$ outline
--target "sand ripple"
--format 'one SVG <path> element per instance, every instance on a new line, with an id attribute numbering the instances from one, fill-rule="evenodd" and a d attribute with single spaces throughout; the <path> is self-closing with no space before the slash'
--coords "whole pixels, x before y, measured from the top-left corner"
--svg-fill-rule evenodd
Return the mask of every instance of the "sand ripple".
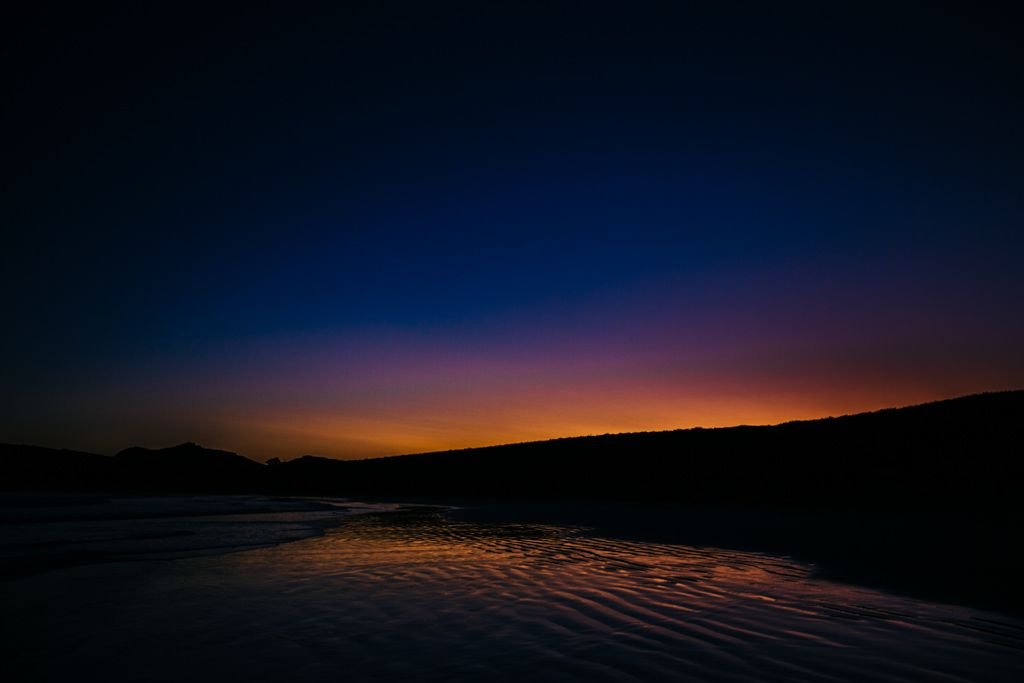
<path id="1" fill-rule="evenodd" d="M 338 680 L 795 681 L 1024 681 L 1024 623 L 1006 617 L 892 596 L 880 592 L 812 579 L 807 565 L 763 554 L 599 538 L 571 526 L 457 523 L 437 510 L 355 517 L 318 538 L 238 554 L 176 560 L 153 569 L 123 565 L 76 569 L 12 582 L 23 587 L 13 607 L 26 620 L 35 590 L 65 606 L 46 611 L 47 640 L 15 634 L 21 660 L 32 659 L 40 677 L 80 679 L 83 672 L 101 674 L 108 680 Z"/>

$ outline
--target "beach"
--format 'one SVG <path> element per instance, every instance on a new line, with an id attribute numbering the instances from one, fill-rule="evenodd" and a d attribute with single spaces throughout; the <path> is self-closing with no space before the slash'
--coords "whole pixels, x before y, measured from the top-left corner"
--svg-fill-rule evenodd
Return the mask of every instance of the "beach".
<path id="1" fill-rule="evenodd" d="M 602 536 L 585 527 L 563 523 L 473 521 L 448 508 L 332 500 L 219 497 L 125 504 L 120 516 L 109 510 L 79 522 L 58 516 L 51 505 L 34 521 L 30 509 L 5 507 L 4 559 L 26 550 L 19 529 L 52 555 L 75 545 L 80 559 L 46 571 L 24 571 L 0 581 L 0 598 L 4 605 L 4 661 L 28 680 L 437 680 L 771 680 L 1012 681 L 1024 676 L 1024 622 L 1010 615 L 918 599 L 818 578 L 813 565 L 780 555 Z M 88 558 L 80 550 L 91 545 L 101 548 Z"/>

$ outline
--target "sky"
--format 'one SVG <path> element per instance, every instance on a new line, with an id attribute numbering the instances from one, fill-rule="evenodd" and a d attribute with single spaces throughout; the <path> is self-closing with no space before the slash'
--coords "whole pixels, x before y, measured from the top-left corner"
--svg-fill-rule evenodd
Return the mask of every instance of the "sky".
<path id="1" fill-rule="evenodd" d="M 2 28 L 7 95 L 0 284 L 5 332 L 0 338 L 0 440 L 112 453 L 130 445 L 163 446 L 190 440 L 263 459 L 306 454 L 356 458 L 587 434 L 776 422 L 867 410 L 1024 385 L 1024 170 L 1022 48 L 1010 21 L 994 8 L 816 3 L 617 4 L 551 3 L 345 4 L 306 14 L 267 2 L 235 12 L 177 7 L 36 8 Z"/>

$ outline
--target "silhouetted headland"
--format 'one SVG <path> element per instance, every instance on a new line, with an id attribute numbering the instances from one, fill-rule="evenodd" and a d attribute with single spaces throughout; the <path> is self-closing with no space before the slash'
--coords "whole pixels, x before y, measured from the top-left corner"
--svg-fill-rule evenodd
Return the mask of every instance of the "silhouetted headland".
<path id="1" fill-rule="evenodd" d="M 257 492 L 377 496 L 432 496 L 486 498 L 661 500 L 709 503 L 809 503 L 887 505 L 1002 505 L 1016 498 L 1023 472 L 1018 452 L 1024 431 L 1024 391 L 981 394 L 904 408 L 769 426 L 746 426 L 593 436 L 353 461 L 307 456 L 283 462 L 275 458 L 265 465 L 239 455 L 188 443 L 165 449 L 130 448 L 112 456 L 18 445 L 0 445 L 4 489 L 96 489 L 165 492 Z"/>

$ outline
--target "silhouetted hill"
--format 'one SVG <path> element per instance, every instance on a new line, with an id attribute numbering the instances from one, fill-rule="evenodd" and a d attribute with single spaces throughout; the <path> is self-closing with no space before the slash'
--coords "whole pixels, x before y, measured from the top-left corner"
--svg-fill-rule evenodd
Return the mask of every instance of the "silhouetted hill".
<path id="1" fill-rule="evenodd" d="M 1015 499 L 1023 477 L 1019 451 L 1024 429 L 1024 390 L 977 395 L 905 408 L 770 426 L 683 430 L 584 437 L 348 462 L 310 456 L 266 466 L 233 453 L 187 444 L 159 450 L 132 448 L 112 457 L 23 446 L 0 446 L 6 488 L 103 488 L 164 491 L 314 493 L 350 495 L 683 500 L 691 502 L 754 502 L 942 505 L 1007 503 Z"/>
<path id="2" fill-rule="evenodd" d="M 248 492 L 265 490 L 268 485 L 265 465 L 230 452 L 204 448 L 191 442 L 164 449 L 129 448 L 112 457 L 76 451 L 50 449 L 23 445 L 0 444 L 0 489 L 13 490 L 46 489 L 69 490 L 126 490 L 144 492 Z"/>
<path id="3" fill-rule="evenodd" d="M 116 473 L 121 484 L 133 487 L 156 490 L 191 490 L 207 492 L 223 491 L 228 492 L 260 490 L 266 486 L 266 467 L 262 464 L 232 452 L 206 448 L 193 443 L 184 443 L 179 445 L 163 449 L 129 448 L 114 456 Z"/>
<path id="4" fill-rule="evenodd" d="M 739 427 L 595 436 L 355 461 L 340 461 L 308 456 L 275 467 L 274 485 L 283 491 L 339 491 L 359 495 L 437 495 L 441 496 L 664 499 L 704 502 L 911 503 L 945 504 L 960 501 L 1007 501 L 1015 498 L 1021 479 L 1020 443 L 1024 432 L 1024 390 L 977 395 L 904 408 L 763 427 Z"/>
<path id="5" fill-rule="evenodd" d="M 86 452 L 63 449 L 59 450 L 19 444 L 0 444 L 0 489 L 8 490 L 101 488 L 108 486 L 113 474 L 114 460 L 106 456 Z"/>

